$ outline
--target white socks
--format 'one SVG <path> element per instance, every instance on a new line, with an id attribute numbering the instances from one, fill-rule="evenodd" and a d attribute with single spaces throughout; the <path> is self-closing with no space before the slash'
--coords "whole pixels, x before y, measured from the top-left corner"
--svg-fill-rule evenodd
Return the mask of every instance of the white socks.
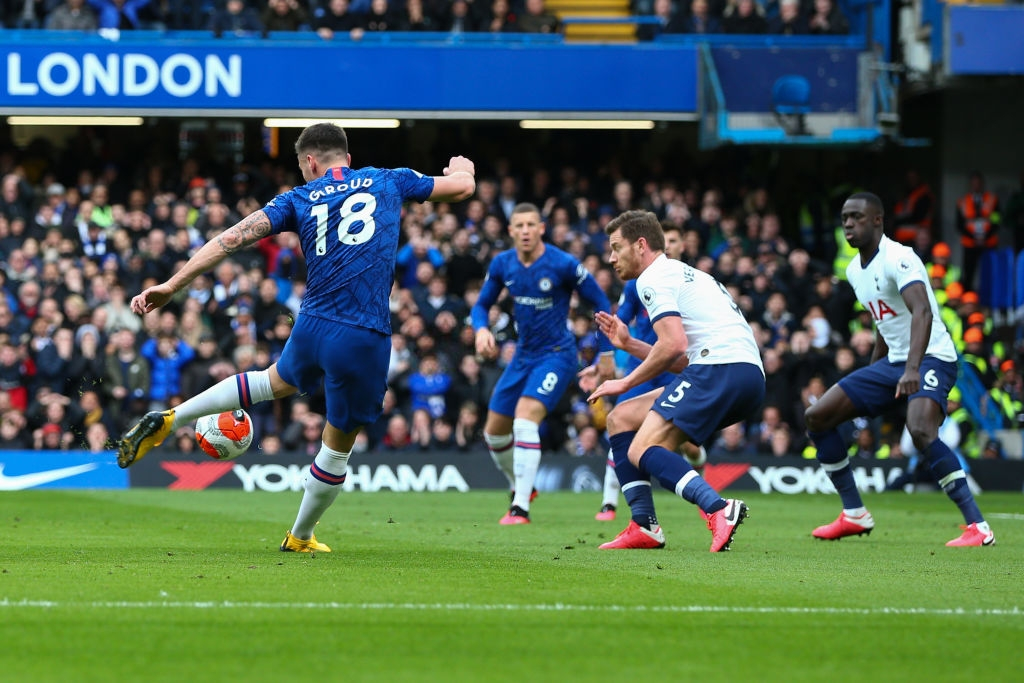
<path id="1" fill-rule="evenodd" d="M 303 540 L 308 540 L 313 534 L 314 527 L 339 494 L 345 481 L 350 453 L 345 453 L 334 450 L 322 443 L 321 447 L 304 480 L 304 493 L 296 519 L 291 531 L 292 535 Z"/>
<path id="2" fill-rule="evenodd" d="M 525 419 L 515 419 L 513 423 L 514 447 L 514 459 L 515 493 L 512 504 L 525 511 L 529 510 L 530 500 L 541 458 L 539 428 L 537 424 Z"/>
<path id="3" fill-rule="evenodd" d="M 497 467 L 508 479 L 510 488 L 515 487 L 515 478 L 513 468 L 514 457 L 513 448 L 513 439 L 512 434 L 506 434 L 494 435 L 484 432 L 484 438 L 493 461 Z"/>
<path id="4" fill-rule="evenodd" d="M 606 466 L 603 491 L 602 507 L 606 505 L 617 506 L 620 489 L 620 485 L 613 465 L 609 463 Z"/>
<path id="5" fill-rule="evenodd" d="M 248 407 L 256 403 L 273 399 L 273 395 L 268 370 L 242 373 L 227 378 L 206 390 L 180 404 L 175 410 L 175 418 L 171 431 L 182 425 L 190 424 L 200 417 Z"/>

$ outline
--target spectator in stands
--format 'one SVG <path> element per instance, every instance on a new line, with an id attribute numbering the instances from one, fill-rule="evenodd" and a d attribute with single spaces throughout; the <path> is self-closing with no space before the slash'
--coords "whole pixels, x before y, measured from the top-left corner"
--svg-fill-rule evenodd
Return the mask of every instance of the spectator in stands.
<path id="1" fill-rule="evenodd" d="M 780 0 L 778 13 L 768 21 L 768 33 L 779 35 L 801 35 L 809 33 L 809 29 L 801 8 L 801 0 Z"/>
<path id="2" fill-rule="evenodd" d="M 33 201 L 33 194 L 31 186 L 19 173 L 12 172 L 5 175 L 0 180 L 0 215 L 5 215 L 10 221 L 18 217 L 28 222 L 35 213 L 32 209 Z"/>
<path id="3" fill-rule="evenodd" d="M 0 346 L 0 394 L 4 395 L 4 403 L 15 409 L 23 412 L 27 410 L 29 399 L 29 387 L 35 372 L 35 367 L 19 347 L 7 341 L 1 341 Z"/>
<path id="4" fill-rule="evenodd" d="M 260 34 L 264 31 L 264 26 L 258 11 L 254 8 L 247 6 L 245 0 L 226 0 L 224 6 L 212 12 L 207 23 L 207 29 L 213 32 L 215 37 L 220 37 L 226 33 L 235 36 L 242 36 Z"/>
<path id="5" fill-rule="evenodd" d="M 760 454 L 769 454 L 771 450 L 771 443 L 772 433 L 783 424 L 781 407 L 774 404 L 765 404 L 762 409 L 760 422 L 747 426 L 746 440 Z"/>
<path id="6" fill-rule="evenodd" d="M 85 0 L 66 0 L 61 4 L 55 7 L 46 17 L 44 27 L 49 30 L 97 31 L 98 21 L 95 12 L 85 4 Z M 63 186 L 53 184 L 47 191 L 47 195 L 50 196 L 50 189 L 61 187 L 61 196 L 63 192 Z"/>
<path id="7" fill-rule="evenodd" d="M 708 0 L 691 0 L 690 5 L 690 11 L 688 15 L 685 19 L 685 28 L 687 33 L 696 34 L 715 34 L 720 33 L 722 29 L 721 24 L 718 18 L 711 14 Z"/>
<path id="8" fill-rule="evenodd" d="M 396 30 L 400 27 L 401 21 L 400 16 L 389 7 L 388 0 L 371 0 L 370 10 L 365 16 L 361 17 L 361 25 L 366 32 L 380 32 L 392 30 Z"/>
<path id="9" fill-rule="evenodd" d="M 68 371 L 74 351 L 74 334 L 71 329 L 62 328 L 55 331 L 51 340 L 44 340 L 41 348 L 33 349 L 32 355 L 36 368 L 36 378 L 34 386 L 38 387 L 44 386 L 58 393 L 65 394 L 65 384 L 68 378 Z"/>
<path id="10" fill-rule="evenodd" d="M 482 31 L 497 33 L 506 33 L 516 31 L 516 15 L 512 13 L 510 6 L 509 0 L 492 0 L 490 8 L 490 14 L 481 27 Z M 485 185 L 482 180 L 477 187 L 479 193 Z M 488 207 L 489 210 L 497 207 Z M 493 181 L 489 184 L 493 187 Z"/>
<path id="11" fill-rule="evenodd" d="M 104 29 L 133 30 L 145 28 L 140 18 L 140 11 L 150 4 L 153 0 L 88 0 L 89 4 L 98 16 L 99 28 Z"/>
<path id="12" fill-rule="evenodd" d="M 738 34 L 762 34 L 767 32 L 768 27 L 764 15 L 763 7 L 754 0 L 729 0 L 723 13 L 722 26 L 725 33 Z"/>
<path id="13" fill-rule="evenodd" d="M 652 14 L 658 23 L 647 23 L 639 24 L 637 30 L 637 40 L 646 41 L 652 40 L 658 36 L 664 34 L 682 33 L 687 32 L 683 16 L 675 11 L 673 0 L 654 0 Z M 659 213 L 659 217 L 665 217 Z"/>
<path id="14" fill-rule="evenodd" d="M 846 18 L 833 0 L 814 0 L 812 10 L 808 19 L 808 33 L 818 35 L 845 35 L 849 33 L 849 25 Z"/>
<path id="15" fill-rule="evenodd" d="M 951 260 L 952 255 L 951 250 L 948 244 L 944 242 L 938 242 L 933 245 L 931 255 L 931 265 L 942 267 L 944 270 L 944 274 L 942 278 L 941 287 L 944 288 L 952 283 L 962 283 L 962 268 Z"/>
<path id="16" fill-rule="evenodd" d="M 443 23 L 447 32 L 452 33 L 461 33 L 476 31 L 476 25 L 475 20 L 472 14 L 468 0 L 452 0 L 446 19 Z"/>
<path id="17" fill-rule="evenodd" d="M 279 300 L 279 285 L 273 278 L 264 278 L 259 282 L 257 296 L 252 305 L 252 313 L 260 340 L 266 338 L 268 332 L 276 326 L 281 315 L 287 318 L 291 317 L 291 311 Z"/>
<path id="18" fill-rule="evenodd" d="M 22 412 L 16 409 L 8 408 L 0 417 L 0 450 L 14 450 L 27 449 L 32 446 L 26 418 Z"/>
<path id="19" fill-rule="evenodd" d="M 70 432 L 63 429 L 60 425 L 48 422 L 41 427 L 33 431 L 33 446 L 34 450 L 68 450 L 74 442 L 74 435 Z"/>
<path id="20" fill-rule="evenodd" d="M 1003 429 L 1019 429 L 1024 422 L 1024 380 L 1016 367 L 1016 363 L 1012 360 L 1005 360 L 1000 365 L 995 384 L 987 393 L 995 407 L 994 412 L 998 413 L 1000 425 Z"/>
<path id="21" fill-rule="evenodd" d="M 853 435 L 853 441 L 848 448 L 847 453 L 850 457 L 856 457 L 870 459 L 883 459 L 889 457 L 891 450 L 888 444 L 878 442 L 878 438 L 875 432 L 869 425 L 856 430 Z"/>
<path id="22" fill-rule="evenodd" d="M 708 452 L 709 457 L 722 458 L 742 458 L 751 456 L 756 453 L 745 438 L 744 423 L 740 422 L 724 427 Z"/>
<path id="23" fill-rule="evenodd" d="M 963 253 L 963 278 L 962 282 L 966 289 L 972 289 L 981 283 L 975 278 L 984 252 L 995 250 L 999 244 L 998 232 L 1000 225 L 999 200 L 996 194 L 985 189 L 984 176 L 976 170 L 970 174 L 968 192 L 959 199 L 956 206 L 956 228 L 960 236 Z"/>
<path id="24" fill-rule="evenodd" d="M 268 0 L 267 7 L 261 17 L 266 32 L 295 32 L 308 28 L 308 17 L 304 8 L 299 4 L 298 0 Z"/>
<path id="25" fill-rule="evenodd" d="M 316 453 L 320 450 L 322 442 L 322 434 L 325 422 L 325 418 L 320 414 L 313 412 L 305 413 L 300 421 L 301 429 L 297 443 L 293 445 L 295 449 L 310 457 L 315 457 Z"/>
<path id="26" fill-rule="evenodd" d="M 428 282 L 426 289 L 421 291 L 413 297 L 420 315 L 427 326 L 434 326 L 436 319 L 441 312 L 448 312 L 455 316 L 455 320 L 464 320 L 469 311 L 464 301 L 448 292 L 446 279 L 444 275 L 435 273 Z"/>
<path id="27" fill-rule="evenodd" d="M 517 16 L 516 25 L 519 32 L 526 33 L 535 33 L 556 34 L 562 29 L 558 17 L 548 11 L 543 0 L 525 0 L 523 12 Z M 544 203 L 542 199 L 538 204 Z"/>
<path id="28" fill-rule="evenodd" d="M 789 426 L 783 423 L 771 432 L 768 455 L 775 457 L 782 457 L 795 454 L 799 452 L 800 446 L 794 442 L 793 432 Z"/>
<path id="29" fill-rule="evenodd" d="M 416 423 L 416 413 L 424 413 L 431 420 L 442 416 L 447 412 L 446 395 L 452 385 L 452 376 L 441 367 L 438 357 L 432 353 L 426 353 L 420 359 L 418 369 L 410 375 L 408 382 L 409 389 L 411 396 L 411 409 Z"/>
<path id="30" fill-rule="evenodd" d="M 472 281 L 482 281 L 486 274 L 483 264 L 472 244 L 470 233 L 466 228 L 455 231 L 450 243 L 450 251 L 447 256 L 444 268 L 449 292 L 454 296 L 461 298 L 465 295 L 467 287 Z"/>
<path id="31" fill-rule="evenodd" d="M 481 444 L 483 439 L 482 430 L 479 418 L 480 410 L 479 404 L 467 401 L 459 407 L 455 428 L 455 442 L 459 450 L 465 451 Z"/>
<path id="32" fill-rule="evenodd" d="M 401 451 L 410 447 L 412 443 L 409 424 L 407 418 L 399 412 L 391 416 L 387 423 L 387 429 L 380 445 L 382 450 L 387 451 Z"/>
<path id="33" fill-rule="evenodd" d="M 361 19 L 352 12 L 349 0 L 329 0 L 326 10 L 314 22 L 314 26 L 318 35 L 325 40 L 332 40 L 336 34 L 344 34 L 356 39 L 361 38 L 363 30 L 361 26 Z"/>
<path id="34" fill-rule="evenodd" d="M 149 395 L 152 410 L 163 410 L 169 405 L 172 398 L 181 395 L 180 381 L 182 369 L 195 357 L 195 351 L 173 333 L 162 332 L 158 338 L 145 341 L 139 352 L 151 365 L 151 383 Z"/>
<path id="35" fill-rule="evenodd" d="M 441 268 L 445 264 L 444 256 L 429 231 L 424 231 L 418 235 L 410 236 L 409 240 L 398 252 L 396 261 L 400 284 L 403 289 L 414 289 L 418 284 L 417 270 L 421 263 L 427 263 L 432 266 L 434 270 Z"/>
<path id="36" fill-rule="evenodd" d="M 434 13 L 426 8 L 423 0 L 407 0 L 405 4 L 404 14 L 400 13 L 398 25 L 398 30 L 411 32 L 424 31 L 435 31 L 439 30 L 439 25 L 436 17 Z"/>

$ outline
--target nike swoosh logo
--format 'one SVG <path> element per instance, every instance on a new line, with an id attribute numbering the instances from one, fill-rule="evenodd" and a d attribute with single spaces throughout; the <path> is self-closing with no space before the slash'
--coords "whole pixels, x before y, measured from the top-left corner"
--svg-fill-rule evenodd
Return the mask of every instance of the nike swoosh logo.
<path id="1" fill-rule="evenodd" d="M 4 464 L 0 462 L 0 491 L 11 491 L 31 488 L 94 470 L 98 467 L 98 463 L 91 463 L 40 472 L 17 475 L 7 475 L 3 474 Z"/>

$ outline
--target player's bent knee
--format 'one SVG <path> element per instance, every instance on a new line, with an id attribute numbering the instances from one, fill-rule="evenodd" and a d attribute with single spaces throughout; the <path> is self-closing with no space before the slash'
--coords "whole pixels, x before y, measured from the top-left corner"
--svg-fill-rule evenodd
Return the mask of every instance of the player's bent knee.
<path id="1" fill-rule="evenodd" d="M 805 425 L 808 431 L 813 432 L 818 432 L 825 431 L 830 428 L 828 421 L 828 417 L 820 407 L 820 403 L 809 406 L 804 414 Z"/>
<path id="2" fill-rule="evenodd" d="M 937 429 L 930 429 L 927 427 L 916 426 L 912 428 L 907 426 L 914 445 L 919 452 L 924 452 L 927 448 L 937 437 Z"/>
<path id="3" fill-rule="evenodd" d="M 628 419 L 617 406 L 606 416 L 606 429 L 609 435 L 614 435 L 635 429 L 635 426 L 631 426 Z"/>

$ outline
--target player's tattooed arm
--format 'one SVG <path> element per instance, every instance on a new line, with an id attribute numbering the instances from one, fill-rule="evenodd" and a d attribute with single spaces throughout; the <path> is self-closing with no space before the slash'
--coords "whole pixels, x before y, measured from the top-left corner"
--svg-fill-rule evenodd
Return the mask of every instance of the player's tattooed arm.
<path id="1" fill-rule="evenodd" d="M 272 227 L 268 218 L 261 209 L 244 218 L 235 225 L 221 233 L 217 238 L 218 243 L 223 250 L 225 254 L 232 254 L 262 239 L 270 234 Z"/>
<path id="2" fill-rule="evenodd" d="M 202 246 L 167 282 L 160 286 L 165 294 L 180 291 L 196 278 L 199 274 L 209 271 L 230 255 L 270 234 L 272 229 L 268 216 L 259 209 Z"/>

